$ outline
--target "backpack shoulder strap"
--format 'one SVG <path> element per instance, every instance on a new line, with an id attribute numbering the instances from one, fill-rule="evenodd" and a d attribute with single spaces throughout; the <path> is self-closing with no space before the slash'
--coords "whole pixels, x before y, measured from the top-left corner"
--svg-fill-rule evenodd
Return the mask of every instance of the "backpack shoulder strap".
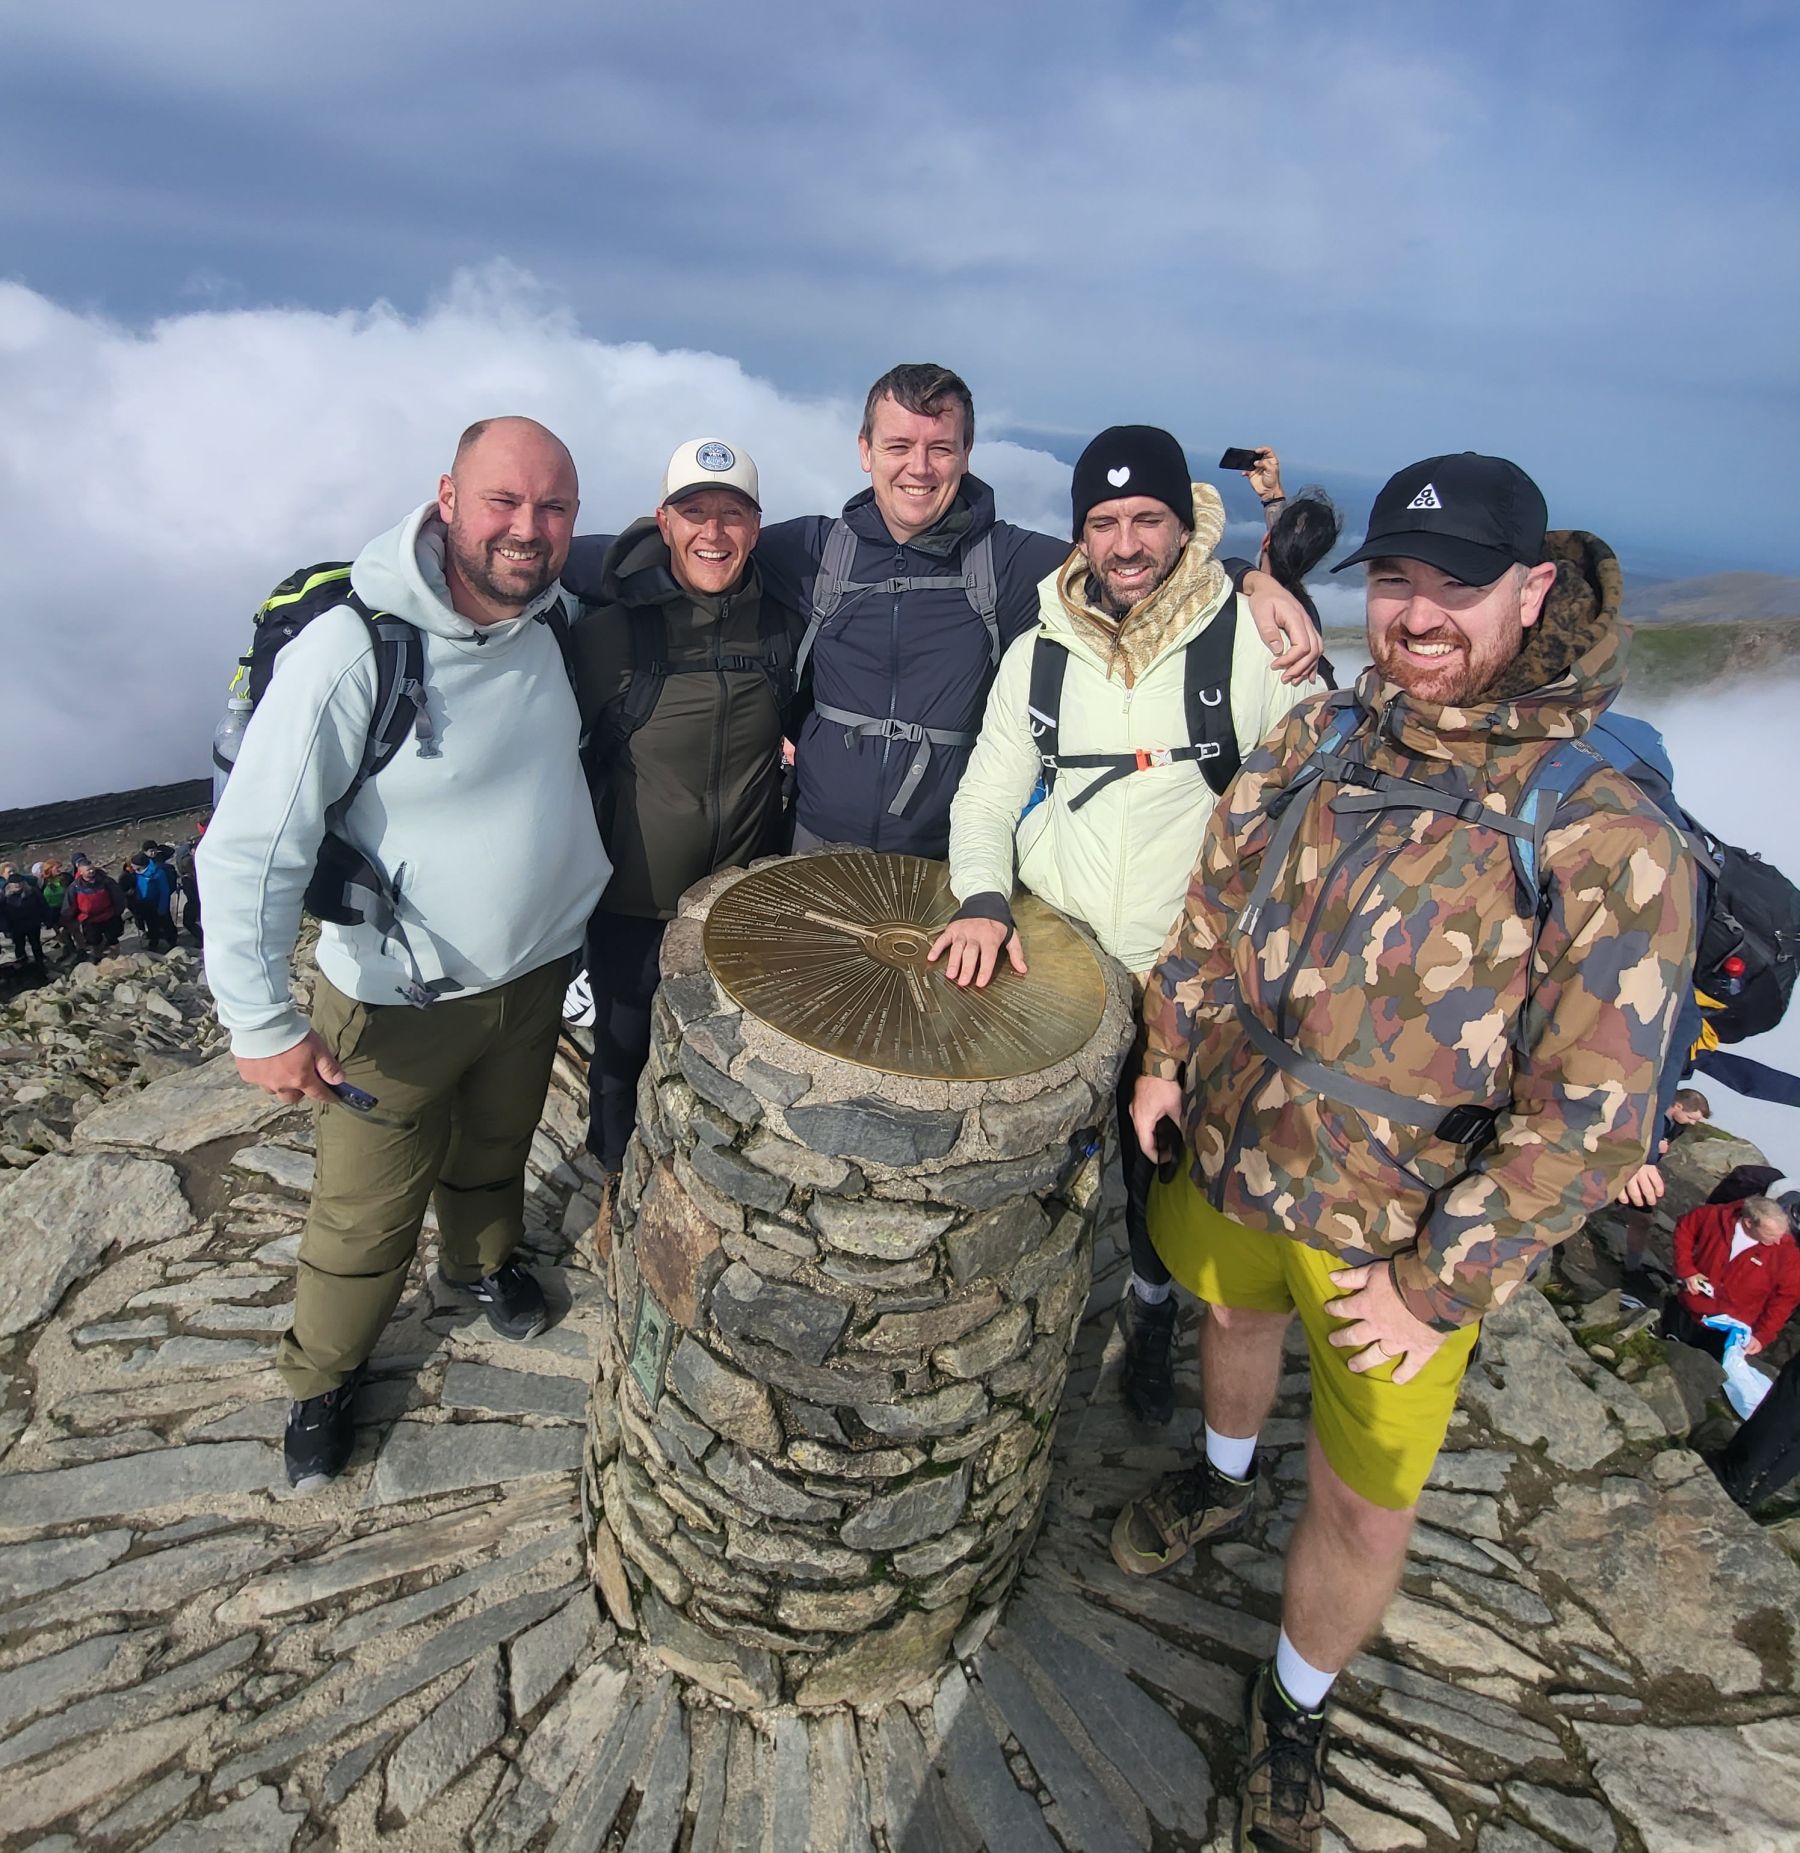
<path id="1" fill-rule="evenodd" d="M 376 690 L 371 722 L 362 760 L 349 788 L 333 809 L 340 814 L 347 811 L 361 787 L 393 760 L 409 736 L 417 735 L 421 757 L 438 757 L 439 751 L 428 717 L 423 683 L 424 665 L 423 640 L 416 626 L 390 613 L 372 611 L 352 592 L 345 601 L 363 622 L 369 634 L 376 668 Z"/>
<path id="2" fill-rule="evenodd" d="M 965 588 L 971 604 L 988 632 L 991 664 L 998 665 L 1001 653 L 1001 640 L 998 622 L 998 586 L 993 554 L 993 533 L 991 528 L 984 531 L 969 548 L 964 558 Z"/>
<path id="3" fill-rule="evenodd" d="M 765 591 L 759 601 L 757 625 L 761 669 L 769 681 L 778 705 L 784 712 L 795 691 L 795 670 L 791 634 L 785 613 Z"/>
<path id="4" fill-rule="evenodd" d="M 537 616 L 550 632 L 557 645 L 569 686 L 576 700 L 581 732 L 579 746 L 585 748 L 594 718 L 583 703 L 572 632 L 566 608 L 559 597 Z"/>
<path id="5" fill-rule="evenodd" d="M 1265 801 L 1265 809 L 1276 814 L 1288 807 L 1292 800 L 1324 776 L 1339 777 L 1343 751 L 1367 723 L 1369 716 L 1360 704 L 1354 688 L 1331 691 L 1323 705 L 1324 722 L 1309 754 L 1288 784 Z"/>
<path id="6" fill-rule="evenodd" d="M 566 611 L 560 599 L 552 602 L 538 617 L 554 638 L 572 687 L 576 685 L 576 667 L 571 629 Z"/>
<path id="7" fill-rule="evenodd" d="M 851 586 L 850 572 L 856 548 L 856 537 L 841 517 L 833 521 L 828 533 L 813 586 L 811 615 L 796 656 L 794 671 L 797 679 L 803 670 L 819 632 L 835 613 Z"/>
<path id="8" fill-rule="evenodd" d="M 1264 814 L 1278 821 L 1263 856 L 1258 877 L 1235 928 L 1244 935 L 1254 935 L 1311 799 L 1324 777 L 1339 778 L 1342 753 L 1370 719 L 1353 688 L 1330 693 L 1323 706 L 1326 719 L 1309 755 L 1286 786 L 1263 802 Z"/>
<path id="9" fill-rule="evenodd" d="M 1198 748 L 1217 747 L 1216 753 L 1203 753 L 1198 764 L 1213 795 L 1222 796 L 1240 769 L 1241 755 L 1233 724 L 1231 700 L 1233 660 L 1236 631 L 1236 598 L 1235 593 L 1187 645 L 1184 655 L 1184 696 L 1189 743 Z"/>
<path id="10" fill-rule="evenodd" d="M 1560 805 L 1597 770 L 1609 763 L 1605 756 L 1581 738 L 1561 741 L 1539 760 L 1522 792 L 1515 815 L 1527 833 L 1507 836 L 1519 894 L 1521 912 L 1534 916 L 1541 914 L 1548 901 L 1548 877 L 1544 862 L 1544 845 Z"/>
<path id="11" fill-rule="evenodd" d="M 1033 637 L 1028 696 L 1028 719 L 1039 756 L 1045 793 L 1054 788 L 1060 739 L 1060 704 L 1069 658 L 1067 649 L 1049 642 L 1040 629 Z"/>
<path id="12" fill-rule="evenodd" d="M 667 676 L 667 632 L 661 606 L 645 604 L 626 608 L 631 632 L 632 664 L 626 694 L 613 730 L 619 745 L 624 743 L 648 721 L 658 702 Z"/>

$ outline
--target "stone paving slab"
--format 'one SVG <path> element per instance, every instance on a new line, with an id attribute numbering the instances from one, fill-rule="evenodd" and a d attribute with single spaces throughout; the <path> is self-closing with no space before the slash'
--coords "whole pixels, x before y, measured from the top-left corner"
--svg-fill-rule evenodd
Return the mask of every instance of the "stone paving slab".
<path id="1" fill-rule="evenodd" d="M 1116 1302 L 1127 1270 L 1116 1213 L 1103 1229 L 1056 1440 L 1046 1520 L 1014 1601 L 958 1633 L 959 1664 L 943 1684 L 861 1712 L 730 1711 L 626 1652 L 581 1558 L 581 1457 L 598 1284 L 579 1248 L 580 1111 L 562 1099 L 534 1149 L 538 1255 L 564 1322 L 530 1346 L 509 1346 L 464 1311 L 434 1310 L 430 1233 L 360 1410 L 360 1446 L 343 1484 L 312 1500 L 288 1496 L 279 1467 L 280 1387 L 259 1359 L 291 1290 L 290 1186 L 311 1160 L 220 1071 L 187 1070 L 105 1106 L 83 1152 L 169 1166 L 201 1215 L 178 1240 L 104 1249 L 0 1355 L 10 1428 L 0 1424 L 0 1849 L 52 1853 L 358 1853 L 593 1853 L 965 1853 L 1122 1848 L 1224 1853 L 1234 1816 L 1241 1686 L 1277 1628 L 1281 1552 L 1299 1508 L 1308 1383 L 1297 1350 L 1266 1440 L 1273 1463 L 1263 1501 L 1245 1535 L 1149 1584 L 1121 1576 L 1105 1549 L 1115 1505 L 1182 1460 L 1200 1421 L 1191 1306 L 1183 1308 L 1176 1423 L 1143 1431 L 1118 1404 Z M 1719 1499 L 1693 1453 L 1648 1430 L 1633 1386 L 1597 1368 L 1550 1304 L 1522 1294 L 1493 1330 L 1434 1480 L 1403 1588 L 1382 1635 L 1340 1685 L 1327 1847 L 1455 1853 L 1789 1853 L 1800 1808 L 1800 1715 L 1792 1685 L 1800 1574 L 1778 1540 Z M 776 1526 L 743 1512 L 725 1522 L 754 1573 L 808 1598 L 853 1589 L 873 1553 L 956 1549 L 931 1515 L 890 1500 L 843 1563 L 787 1564 Z M 842 1442 L 809 1434 L 793 1457 L 830 1495 Z M 174 1096 L 211 1098 L 210 1138 L 184 1142 Z M 887 1449 L 936 1448 L 957 1485 L 956 1426 Z M 275 1172 L 231 1166 L 231 1138 L 249 1145 Z M 720 1405 L 734 1386 L 718 1376 L 691 1391 Z M 163 1325 L 105 1337 L 97 1327 L 142 1317 Z M 246 1346 L 210 1371 L 210 1344 Z"/>

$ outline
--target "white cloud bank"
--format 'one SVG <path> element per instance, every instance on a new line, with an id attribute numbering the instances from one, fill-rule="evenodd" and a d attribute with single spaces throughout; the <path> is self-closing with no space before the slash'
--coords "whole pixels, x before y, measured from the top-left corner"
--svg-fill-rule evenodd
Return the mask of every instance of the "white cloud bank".
<path id="1" fill-rule="evenodd" d="M 853 440 L 861 404 L 787 397 L 725 356 L 595 340 L 523 273 L 501 263 L 457 277 L 441 301 L 414 319 L 383 305 L 338 313 L 272 308 L 176 315 L 141 331 L 65 308 L 18 284 L 0 284 L 0 530 L 8 566 L 0 607 L 6 697 L 0 727 L 0 809 L 199 774 L 236 657 L 248 646 L 250 612 L 282 574 L 308 560 L 349 556 L 433 492 L 460 430 L 475 418 L 508 411 L 536 416 L 570 443 L 582 477 L 582 532 L 614 530 L 652 505 L 663 464 L 676 443 L 704 432 L 733 438 L 758 458 L 770 518 L 837 509 L 862 483 Z M 1005 442 L 977 445 L 973 467 L 994 485 L 1007 519 L 1066 533 L 1069 469 L 1046 453 Z"/>

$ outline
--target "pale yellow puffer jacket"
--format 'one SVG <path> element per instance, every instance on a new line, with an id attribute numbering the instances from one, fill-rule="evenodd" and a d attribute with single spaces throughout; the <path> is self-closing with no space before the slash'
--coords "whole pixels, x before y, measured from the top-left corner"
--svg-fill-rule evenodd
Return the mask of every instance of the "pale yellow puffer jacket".
<path id="1" fill-rule="evenodd" d="M 952 890 L 960 901 L 987 891 L 1010 896 L 1017 883 L 1088 926 L 1106 949 L 1137 975 L 1148 972 L 1182 906 L 1215 798 L 1196 761 L 1151 766 L 1118 779 L 1077 812 L 1069 805 L 1104 771 L 1061 768 L 1050 796 L 1019 817 L 1041 770 L 1027 712 L 1031 659 L 1036 638 L 1069 652 L 1059 720 L 1062 753 L 1126 752 L 1187 744 L 1183 661 L 1186 645 L 1209 622 L 1235 622 L 1231 700 L 1234 728 L 1244 756 L 1300 701 L 1323 690 L 1321 681 L 1283 685 L 1244 600 L 1231 595 L 1199 605 L 1129 690 L 1113 677 L 1067 615 L 1053 574 L 1040 583 L 1040 626 L 1014 642 L 1002 659 L 976 746 L 952 806 L 949 852 Z"/>

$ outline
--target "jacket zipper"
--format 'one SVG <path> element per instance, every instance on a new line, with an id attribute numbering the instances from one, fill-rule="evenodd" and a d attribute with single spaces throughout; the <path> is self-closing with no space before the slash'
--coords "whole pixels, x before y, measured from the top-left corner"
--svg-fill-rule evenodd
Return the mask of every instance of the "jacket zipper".
<path id="1" fill-rule="evenodd" d="M 897 699 L 900 670 L 900 648 L 899 625 L 901 594 L 891 594 L 890 611 L 890 660 L 888 721 L 897 718 Z M 894 742 L 891 738 L 884 738 L 876 785 L 872 845 L 875 850 L 880 851 L 882 826 L 886 813 L 884 798 L 885 782 Z M 892 577 L 904 578 L 904 549 L 896 548 Z"/>
<path id="2" fill-rule="evenodd" d="M 1399 853 L 1404 844 L 1395 844 L 1370 863 L 1364 873 L 1366 877 L 1361 892 L 1352 900 L 1344 923 L 1323 956 L 1322 963 L 1332 963 L 1341 954 L 1351 928 L 1355 924 L 1372 888 Z"/>
<path id="3" fill-rule="evenodd" d="M 1326 897 L 1348 858 L 1363 846 L 1367 836 L 1377 822 L 1373 816 L 1360 833 L 1340 850 L 1317 891 L 1318 895 L 1284 978 L 1275 1013 L 1274 1031 L 1281 1036 L 1293 981 L 1301 968 Z M 1221 1167 L 1208 1194 L 1214 1208 L 1222 1210 L 1225 1185 L 1243 1148 L 1250 1103 L 1270 1081 L 1276 1065 L 1266 1060 L 1253 1086 L 1243 1096 Z M 1320 795 L 1309 792 L 1298 801 L 1313 802 Z"/>
<path id="4" fill-rule="evenodd" d="M 726 632 L 731 610 L 731 598 L 728 593 L 721 600 L 714 643 L 715 673 L 719 694 L 719 722 L 712 731 L 711 754 L 706 796 L 709 813 L 709 869 L 716 870 L 719 858 L 722 814 L 722 795 L 719 789 L 722 775 L 723 745 L 729 706 L 729 695 L 725 672 L 717 660 L 726 641 Z"/>

